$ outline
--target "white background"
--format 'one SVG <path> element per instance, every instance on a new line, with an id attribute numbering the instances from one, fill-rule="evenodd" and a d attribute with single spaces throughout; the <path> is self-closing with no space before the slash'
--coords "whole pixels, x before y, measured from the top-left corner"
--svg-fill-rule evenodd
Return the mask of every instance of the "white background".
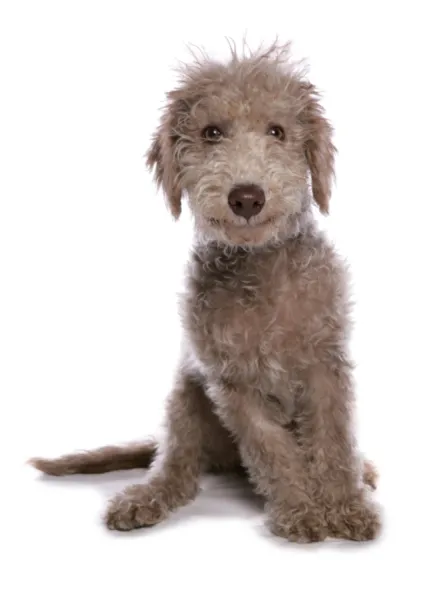
<path id="1" fill-rule="evenodd" d="M 432 2 L 318 2 L 314 1 L 224 2 L 95 2 L 11 2 L 0 3 L 0 244 L 1 554 L 1 598 L 91 599 L 134 598 L 337 598 L 438 597 L 437 549 L 438 307 L 438 146 L 437 34 Z M 180 332 L 175 302 L 191 237 L 191 223 L 186 210 L 180 223 L 173 223 L 144 166 L 144 154 L 158 119 L 158 109 L 176 77 L 171 68 L 187 55 L 184 43 L 202 44 L 214 53 L 226 54 L 225 35 L 240 40 L 246 31 L 250 42 L 293 39 L 296 58 L 308 58 L 311 78 L 325 92 L 325 105 L 335 128 L 339 153 L 331 216 L 322 222 L 352 265 L 357 303 L 353 351 L 357 367 L 359 436 L 362 450 L 379 465 L 381 480 L 377 496 L 386 516 L 383 536 L 372 544 L 333 542 L 302 547 L 273 538 L 263 526 L 263 516 L 248 491 L 235 480 L 210 478 L 197 501 L 157 528 L 127 534 L 107 533 L 100 520 L 107 496 L 142 477 L 142 471 L 62 480 L 44 479 L 23 463 L 32 455 L 55 455 L 77 449 L 141 438 L 158 430 L 178 353 Z"/>

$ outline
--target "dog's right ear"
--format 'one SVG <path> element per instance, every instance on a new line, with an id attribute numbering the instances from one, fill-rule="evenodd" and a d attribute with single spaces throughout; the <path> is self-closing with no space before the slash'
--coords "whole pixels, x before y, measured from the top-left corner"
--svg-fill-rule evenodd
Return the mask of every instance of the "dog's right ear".
<path id="1" fill-rule="evenodd" d="M 175 151 L 176 137 L 173 131 L 172 114 L 169 108 L 167 114 L 165 114 L 159 127 L 153 138 L 153 140 L 146 156 L 147 160 L 147 166 L 154 171 L 154 177 L 157 184 L 163 191 L 166 197 L 171 212 L 175 219 L 179 218 L 181 211 L 181 202 L 182 190 L 179 181 L 179 175 Z"/>
<path id="2" fill-rule="evenodd" d="M 319 95 L 315 87 L 307 82 L 301 83 L 303 107 L 300 117 L 304 127 L 305 137 L 305 154 L 311 175 L 313 198 L 323 214 L 328 213 L 332 182 L 334 175 L 334 161 L 336 150 L 332 140 L 333 131 L 331 125 L 324 115 L 324 112 L 319 100 Z"/>

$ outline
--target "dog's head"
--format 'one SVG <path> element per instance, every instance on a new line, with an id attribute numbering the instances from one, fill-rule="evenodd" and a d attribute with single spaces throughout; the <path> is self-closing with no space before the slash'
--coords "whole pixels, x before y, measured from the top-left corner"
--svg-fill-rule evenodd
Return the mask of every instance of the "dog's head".
<path id="1" fill-rule="evenodd" d="M 168 102 L 148 155 L 148 165 L 155 168 L 156 181 L 163 188 L 173 215 L 177 218 L 180 214 L 182 193 L 186 193 L 198 232 L 206 239 L 233 245 L 255 246 L 288 236 L 297 224 L 299 216 L 308 209 L 311 194 L 323 213 L 328 212 L 335 149 L 331 141 L 332 129 L 325 117 L 315 88 L 302 77 L 298 69 L 288 61 L 287 48 L 273 46 L 267 51 L 240 57 L 234 51 L 229 62 L 225 64 L 204 60 L 195 62 L 184 69 L 180 86 L 168 94 Z"/>

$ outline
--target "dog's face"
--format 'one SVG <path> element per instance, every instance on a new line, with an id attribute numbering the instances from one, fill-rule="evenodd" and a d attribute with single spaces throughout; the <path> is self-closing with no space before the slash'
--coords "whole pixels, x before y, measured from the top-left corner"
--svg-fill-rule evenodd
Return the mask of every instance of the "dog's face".
<path id="1" fill-rule="evenodd" d="M 234 54 L 229 64 L 197 63 L 185 71 L 181 87 L 168 94 L 168 105 L 148 156 L 148 164 L 156 167 L 156 179 L 163 187 L 174 216 L 178 217 L 181 209 L 181 194 L 186 192 L 191 210 L 195 218 L 197 231 L 206 240 L 214 240 L 230 245 L 258 246 L 288 236 L 297 225 L 298 218 L 309 206 L 309 177 L 312 183 L 312 193 L 321 210 L 327 213 L 333 169 L 334 148 L 331 141 L 331 128 L 324 117 L 314 88 L 302 79 L 285 63 L 282 51 L 273 48 L 266 53 L 240 59 Z"/>

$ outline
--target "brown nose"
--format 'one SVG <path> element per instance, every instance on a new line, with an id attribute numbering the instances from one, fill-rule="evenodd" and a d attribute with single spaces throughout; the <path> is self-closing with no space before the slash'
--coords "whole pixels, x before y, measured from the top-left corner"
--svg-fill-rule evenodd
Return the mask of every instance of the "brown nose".
<path id="1" fill-rule="evenodd" d="M 236 215 L 245 217 L 248 221 L 253 216 L 257 215 L 262 209 L 265 203 L 265 195 L 263 190 L 258 186 L 253 184 L 237 185 L 230 192 L 228 198 L 228 203 L 232 210 Z"/>

